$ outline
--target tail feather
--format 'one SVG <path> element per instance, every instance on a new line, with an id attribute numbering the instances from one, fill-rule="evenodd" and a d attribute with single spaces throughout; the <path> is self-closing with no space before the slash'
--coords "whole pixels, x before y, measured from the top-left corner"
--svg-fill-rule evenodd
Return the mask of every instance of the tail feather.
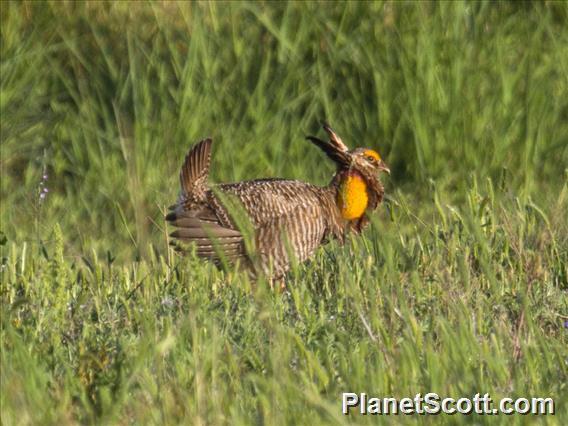
<path id="1" fill-rule="evenodd" d="M 241 233 L 220 221 L 217 212 L 211 205 L 208 196 L 210 189 L 207 184 L 211 157 L 211 148 L 212 140 L 208 138 L 201 141 L 192 148 L 186 156 L 180 172 L 181 193 L 177 204 L 170 207 L 165 219 L 176 228 L 169 236 L 174 240 L 170 243 L 177 252 L 184 253 L 194 250 L 199 257 L 207 258 L 216 262 L 224 260 L 234 261 L 246 257 L 244 239 Z"/>
<path id="2" fill-rule="evenodd" d="M 212 139 L 208 138 L 201 141 L 192 148 L 186 156 L 180 172 L 180 183 L 183 196 L 198 195 L 204 191 L 209 171 L 211 155 L 211 149 Z"/>
<path id="3" fill-rule="evenodd" d="M 169 235 L 174 239 L 171 243 L 178 252 L 186 252 L 190 246 L 194 246 L 196 254 L 200 257 L 216 260 L 223 258 L 231 260 L 241 257 L 245 255 L 245 249 L 243 236 L 239 231 L 222 226 L 218 223 L 192 215 L 187 211 L 178 212 L 174 211 L 169 213 L 166 218 L 169 222 L 177 228 Z"/>
<path id="4" fill-rule="evenodd" d="M 213 229 L 207 225 L 201 228 L 180 228 L 174 231 L 170 235 L 171 237 L 176 239 L 193 241 L 193 240 L 208 239 L 228 240 L 235 239 L 242 240 L 242 235 L 237 231 L 236 231 L 221 227 L 217 227 Z"/>

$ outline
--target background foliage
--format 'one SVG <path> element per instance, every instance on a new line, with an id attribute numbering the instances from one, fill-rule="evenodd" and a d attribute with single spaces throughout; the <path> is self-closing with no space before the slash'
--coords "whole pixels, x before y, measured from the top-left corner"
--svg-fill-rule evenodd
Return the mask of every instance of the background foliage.
<path id="1" fill-rule="evenodd" d="M 98 422 L 305 423 L 372 422 L 372 418 L 340 416 L 340 392 L 350 391 L 402 397 L 430 391 L 457 397 L 488 391 L 494 396 L 554 396 L 558 415 L 537 420 L 561 424 L 566 415 L 568 284 L 567 162 L 568 148 L 568 5 L 551 1 L 529 3 L 497 2 L 252 3 L 3 2 L 1 12 L 1 179 L 2 415 L 5 424 Z M 194 142 L 208 135 L 215 139 L 212 178 L 216 182 L 278 176 L 326 184 L 334 169 L 303 137 L 318 132 L 320 119 L 326 118 L 349 145 L 375 147 L 388 162 L 394 175 L 386 182 L 389 198 L 366 235 L 343 248 L 331 245 L 289 276 L 289 294 L 273 295 L 262 282 L 252 287 L 242 275 L 220 272 L 194 259 L 179 259 L 168 252 L 163 210 L 178 194 L 177 172 L 184 154 Z M 453 421 L 495 422 L 500 418 L 418 418 L 419 422 Z M 516 423 L 535 422 L 535 418 L 514 416 Z M 410 422 L 417 418 L 395 418 L 393 422 Z"/>

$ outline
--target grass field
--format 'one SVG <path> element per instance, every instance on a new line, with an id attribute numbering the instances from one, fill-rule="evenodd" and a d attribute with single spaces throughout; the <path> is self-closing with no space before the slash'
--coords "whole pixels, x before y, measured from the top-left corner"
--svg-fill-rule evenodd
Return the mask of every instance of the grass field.
<path id="1" fill-rule="evenodd" d="M 1 4 L 1 189 L 1 413 L 3 425 L 52 424 L 372 424 L 377 423 L 568 424 L 568 3 L 560 2 L 195 3 L 71 3 L 25 1 Z M 387 199 L 362 237 L 353 238 L 346 246 L 327 245 L 313 260 L 289 273 L 287 294 L 273 293 L 264 280 L 253 285 L 239 272 L 219 270 L 194 258 L 179 258 L 169 251 L 163 212 L 177 198 L 179 166 L 188 147 L 206 135 L 214 138 L 212 178 L 217 182 L 276 176 L 326 184 L 334 168 L 304 137 L 319 133 L 319 120 L 326 118 L 349 145 L 378 149 L 394 172 L 385 182 Z M 554 397 L 557 406 L 554 416 L 342 416 L 341 392 L 400 397 L 430 392 L 457 398 L 487 393 L 495 400 L 505 397 Z"/>

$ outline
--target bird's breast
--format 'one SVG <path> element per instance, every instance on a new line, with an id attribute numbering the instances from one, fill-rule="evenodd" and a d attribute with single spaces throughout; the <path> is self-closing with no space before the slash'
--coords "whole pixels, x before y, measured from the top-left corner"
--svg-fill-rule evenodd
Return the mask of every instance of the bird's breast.
<path id="1" fill-rule="evenodd" d="M 369 199 L 367 191 L 367 185 L 364 179 L 357 173 L 347 173 L 340 183 L 337 199 L 337 203 L 342 217 L 347 220 L 352 220 L 360 218 L 364 214 L 367 207 Z"/>

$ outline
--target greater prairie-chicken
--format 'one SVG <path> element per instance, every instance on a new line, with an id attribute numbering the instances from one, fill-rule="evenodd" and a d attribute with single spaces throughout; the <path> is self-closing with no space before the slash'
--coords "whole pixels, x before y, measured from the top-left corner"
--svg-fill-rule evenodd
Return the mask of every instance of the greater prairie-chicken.
<path id="1" fill-rule="evenodd" d="M 275 280 L 281 279 L 288 270 L 294 258 L 300 262 L 309 258 L 319 246 L 333 238 L 343 242 L 348 231 L 359 233 L 368 222 L 367 213 L 376 209 L 383 197 L 384 189 L 379 179 L 379 172 L 391 173 L 376 151 L 363 148 L 349 149 L 328 125 L 323 125 L 330 141 L 324 141 L 312 136 L 306 137 L 326 153 L 337 165 L 337 170 L 329 184 L 321 187 L 295 180 L 276 179 L 272 178 L 214 185 L 208 184 L 212 139 L 202 140 L 189 151 L 182 166 L 180 174 L 181 192 L 177 201 L 166 218 L 176 229 L 170 236 L 176 240 L 172 243 L 179 252 L 194 244 L 197 256 L 219 262 L 225 260 L 243 265 L 255 276 L 260 272 Z M 225 197 L 237 199 L 253 230 L 252 244 L 247 244 L 228 203 L 224 202 Z"/>

